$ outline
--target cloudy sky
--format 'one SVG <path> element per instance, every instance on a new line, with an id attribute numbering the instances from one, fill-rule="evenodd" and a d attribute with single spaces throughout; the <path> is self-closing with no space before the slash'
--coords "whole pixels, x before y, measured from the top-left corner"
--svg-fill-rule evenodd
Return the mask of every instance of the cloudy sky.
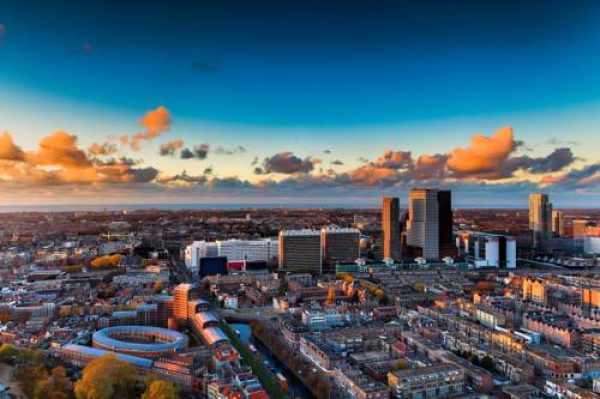
<path id="1" fill-rule="evenodd" d="M 452 187 L 456 206 L 526 206 L 526 195 L 533 190 L 548 191 L 558 206 L 595 206 L 600 200 L 600 5 L 594 1 L 427 1 L 408 4 L 398 1 L 307 1 L 129 2 L 33 2 L 25 0 L 0 8 L 0 205 L 35 204 L 209 202 L 335 203 L 372 204 L 383 194 L 404 195 L 412 186 Z"/>

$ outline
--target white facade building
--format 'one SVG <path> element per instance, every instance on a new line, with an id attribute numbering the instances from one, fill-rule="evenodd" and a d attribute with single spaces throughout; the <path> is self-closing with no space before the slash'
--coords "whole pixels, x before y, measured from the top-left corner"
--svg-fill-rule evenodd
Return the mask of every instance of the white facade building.
<path id="1" fill-rule="evenodd" d="M 588 254 L 600 254 L 600 237 L 596 236 L 586 236 L 582 238 L 583 242 L 583 248 L 585 253 Z"/>
<path id="2" fill-rule="evenodd" d="M 461 255 L 465 256 L 469 264 L 476 268 L 489 267 L 512 269 L 516 268 L 516 240 L 512 237 L 502 235 L 468 231 L 464 231 L 458 233 L 457 240 L 457 247 Z"/>
<path id="3" fill-rule="evenodd" d="M 261 240 L 237 240 L 217 241 L 218 251 L 219 256 L 223 256 L 228 258 L 228 260 L 263 261 L 270 260 L 277 257 L 278 251 L 278 239 L 263 239 Z"/>
<path id="4" fill-rule="evenodd" d="M 193 273 L 197 273 L 202 258 L 211 257 L 226 257 L 230 261 L 267 261 L 277 257 L 278 251 L 278 239 L 242 240 L 233 239 L 213 242 L 200 241 L 196 241 L 186 247 L 185 252 L 185 261 L 186 265 Z"/>

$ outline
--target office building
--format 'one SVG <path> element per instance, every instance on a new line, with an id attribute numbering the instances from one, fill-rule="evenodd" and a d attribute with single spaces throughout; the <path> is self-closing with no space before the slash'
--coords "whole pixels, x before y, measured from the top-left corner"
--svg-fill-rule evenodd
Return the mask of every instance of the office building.
<path id="1" fill-rule="evenodd" d="M 282 230 L 279 234 L 279 269 L 288 272 L 307 272 L 321 274 L 322 270 L 322 256 L 321 233 L 319 230 L 314 230 L 307 229 L 303 230 Z"/>
<path id="2" fill-rule="evenodd" d="M 474 268 L 491 267 L 507 269 L 511 269 L 516 268 L 516 239 L 508 236 L 472 231 L 460 231 L 457 236 L 457 246 L 459 254 L 465 257 L 469 265 L 473 266 Z"/>
<path id="3" fill-rule="evenodd" d="M 438 260 L 445 256 L 449 256 L 454 254 L 452 223 L 451 192 L 448 190 L 426 189 L 419 188 L 412 189 L 409 195 L 409 212 L 407 224 L 407 244 L 413 247 L 420 248 L 422 257 L 428 260 Z"/>
<path id="4" fill-rule="evenodd" d="M 400 259 L 401 242 L 400 233 L 400 212 L 399 199 L 395 197 L 383 197 L 382 204 L 382 220 L 383 242 L 383 253 L 384 258 L 390 258 L 396 260 Z"/>
<path id="5" fill-rule="evenodd" d="M 191 244 L 185 247 L 185 259 L 186 267 L 194 274 L 199 273 L 200 261 L 203 258 L 213 258 L 218 256 L 218 248 L 215 242 L 195 241 Z"/>
<path id="6" fill-rule="evenodd" d="M 278 240 L 267 238 L 269 239 L 251 240 L 240 240 L 234 239 L 211 242 L 201 241 L 196 241 L 186 247 L 185 252 L 185 258 L 186 266 L 194 273 L 198 273 L 203 258 L 226 258 L 227 261 L 267 262 L 276 258 L 278 254 Z"/>
<path id="7" fill-rule="evenodd" d="M 529 195 L 529 229 L 533 231 L 533 236 L 534 246 L 547 242 L 550 239 L 552 230 L 552 205 L 549 201 L 548 195 L 541 193 L 537 193 Z"/>
<path id="8" fill-rule="evenodd" d="M 559 237 L 564 237 L 565 233 L 565 225 L 564 227 L 565 221 L 564 212 L 562 211 L 561 211 L 556 210 L 552 211 L 552 232 L 554 236 Z"/>
<path id="9" fill-rule="evenodd" d="M 323 260 L 329 262 L 354 262 L 360 255 L 360 230 L 353 228 L 332 228 L 330 227 L 321 229 L 321 237 L 323 248 Z"/>
<path id="10" fill-rule="evenodd" d="M 242 260 L 247 261 L 267 261 L 276 258 L 278 254 L 278 240 L 274 239 L 248 240 L 235 240 L 220 241 L 216 241 L 218 248 L 218 253 L 220 257 L 225 257 L 230 261 L 238 261 Z"/>

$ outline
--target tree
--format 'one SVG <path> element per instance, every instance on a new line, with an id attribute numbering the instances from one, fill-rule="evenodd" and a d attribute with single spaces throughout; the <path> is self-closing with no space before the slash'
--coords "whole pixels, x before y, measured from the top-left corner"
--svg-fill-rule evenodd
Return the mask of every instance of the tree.
<path id="1" fill-rule="evenodd" d="M 130 364 L 118 359 L 115 354 L 107 354 L 90 362 L 83 370 L 81 379 L 76 382 L 74 392 L 77 399 L 98 399 L 134 398 L 135 382 L 135 368 Z"/>
<path id="2" fill-rule="evenodd" d="M 124 256 L 120 254 L 116 254 L 112 255 L 109 255 L 98 257 L 91 261 L 91 265 L 95 268 L 102 270 L 112 269 L 117 267 L 120 263 Z"/>
<path id="3" fill-rule="evenodd" d="M 7 343 L 3 343 L 0 347 L 0 361 L 4 362 L 5 361 L 14 356 L 17 354 L 17 350 L 11 345 Z"/>
<path id="4" fill-rule="evenodd" d="M 31 319 L 31 313 L 29 312 L 19 312 L 16 317 L 19 324 L 24 324 Z"/>
<path id="5" fill-rule="evenodd" d="M 141 399 L 179 399 L 180 397 L 177 387 L 172 383 L 167 381 L 161 380 L 156 380 L 151 382 L 148 386 L 146 390 L 141 397 Z"/>
<path id="6" fill-rule="evenodd" d="M 37 392 L 38 384 L 48 380 L 49 374 L 43 364 L 30 367 L 17 367 L 16 378 L 20 387 L 27 397 L 37 399 L 42 397 L 40 392 Z"/>
<path id="7" fill-rule="evenodd" d="M 425 287 L 424 283 L 420 282 L 417 282 L 412 285 L 412 289 L 417 292 L 425 292 Z"/>
<path id="8" fill-rule="evenodd" d="M 83 270 L 83 266 L 79 264 L 80 265 L 73 265 L 67 266 L 63 268 L 63 271 L 68 274 L 73 273 L 78 273 L 82 271 Z"/>
<path id="9" fill-rule="evenodd" d="M 158 294 L 162 292 L 165 287 L 165 283 L 164 281 L 159 279 L 155 282 L 153 287 L 154 293 Z"/>
<path id="10" fill-rule="evenodd" d="M 66 369 L 61 366 L 57 366 L 50 372 L 50 378 L 41 379 L 37 381 L 33 391 L 33 399 L 69 399 L 73 397 L 72 390 L 72 384 L 70 379 L 67 375 Z"/>
<path id="11" fill-rule="evenodd" d="M 494 369 L 494 363 L 493 358 L 487 355 L 480 360 L 480 366 L 489 371 L 493 371 Z"/>
<path id="12" fill-rule="evenodd" d="M 481 280 L 476 283 L 475 288 L 480 291 L 491 291 L 494 289 L 493 284 L 493 283 L 489 281 Z"/>
<path id="13" fill-rule="evenodd" d="M 62 306 L 59 311 L 59 316 L 62 318 L 68 317 L 71 313 L 71 308 L 67 306 Z"/>
<path id="14" fill-rule="evenodd" d="M 377 288 L 373 293 L 375 297 L 380 300 L 385 297 L 385 293 L 381 288 Z"/>
<path id="15" fill-rule="evenodd" d="M 5 323 L 7 323 L 9 320 L 10 322 L 11 316 L 10 311 L 7 309 L 2 309 L 4 310 L 0 311 L 0 322 Z"/>
<path id="16" fill-rule="evenodd" d="M 406 358 L 402 358 L 400 359 L 394 363 L 394 369 L 397 370 L 404 370 L 408 368 L 408 362 Z"/>

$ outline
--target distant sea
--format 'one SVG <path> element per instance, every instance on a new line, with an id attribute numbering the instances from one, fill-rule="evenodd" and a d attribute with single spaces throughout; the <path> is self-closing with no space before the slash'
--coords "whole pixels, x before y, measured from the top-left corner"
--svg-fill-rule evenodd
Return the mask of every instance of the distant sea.
<path id="1" fill-rule="evenodd" d="M 233 202 L 211 203 L 163 203 L 141 204 L 68 204 L 60 205 L 56 204 L 46 205 L 0 205 L 0 213 L 39 212 L 78 212 L 91 211 L 96 212 L 107 211 L 111 212 L 120 211 L 153 210 L 153 209 L 162 210 L 241 210 L 264 209 L 379 209 L 380 205 L 379 201 L 366 201 L 363 203 L 335 203 L 301 202 L 295 203 L 291 202 L 279 203 L 275 202 L 265 203 L 237 203 Z M 524 207 L 509 207 L 498 204 L 459 204 L 457 208 L 467 208 L 471 209 L 476 208 L 486 209 L 503 208 L 510 208 L 515 209 Z"/>

